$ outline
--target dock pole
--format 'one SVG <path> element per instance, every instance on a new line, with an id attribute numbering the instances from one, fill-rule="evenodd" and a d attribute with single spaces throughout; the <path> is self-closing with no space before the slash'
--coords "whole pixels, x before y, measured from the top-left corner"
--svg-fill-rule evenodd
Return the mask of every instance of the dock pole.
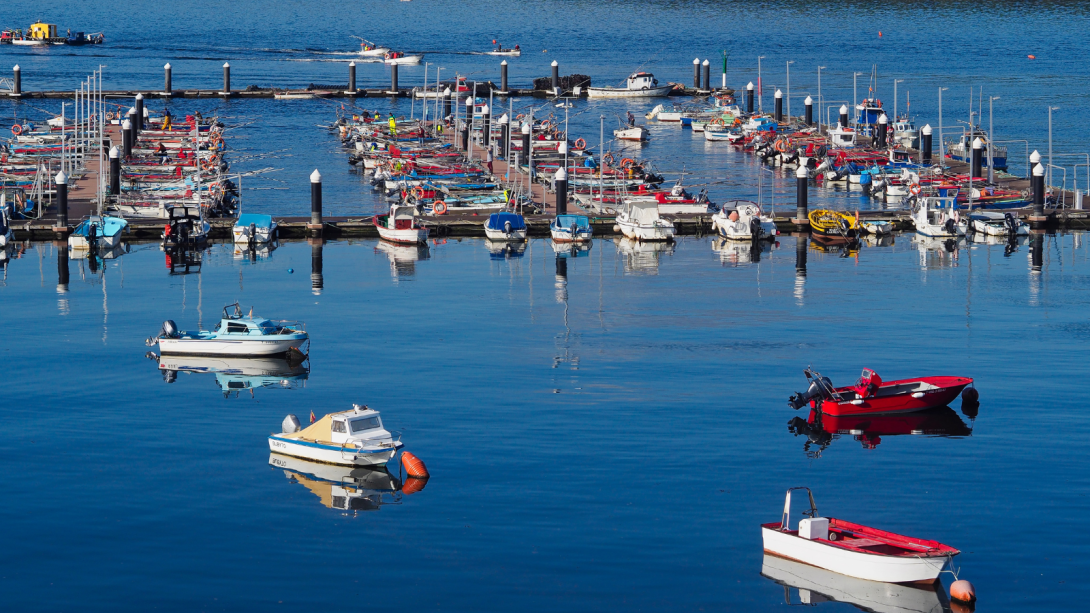
<path id="1" fill-rule="evenodd" d="M 311 186 L 311 221 L 308 225 L 308 229 L 313 237 L 321 237 L 322 233 L 322 191 L 321 174 L 316 168 L 310 176 Z"/>
<path id="2" fill-rule="evenodd" d="M 699 90 L 700 88 L 700 62 L 698 58 L 694 58 L 693 63 L 693 88 Z"/>
<path id="3" fill-rule="evenodd" d="M 978 178 L 983 176 L 982 167 L 983 143 L 978 136 L 972 142 L 970 178 Z"/>
<path id="4" fill-rule="evenodd" d="M 68 194 L 67 175 L 62 171 L 57 174 L 55 178 L 58 206 L 58 220 L 57 225 L 53 229 L 54 232 L 62 236 L 68 234 Z"/>
<path id="5" fill-rule="evenodd" d="M 781 90 L 777 89 L 774 95 L 774 119 L 778 122 L 783 122 L 783 94 Z"/>
<path id="6" fill-rule="evenodd" d="M 754 84 L 751 82 L 749 82 L 746 87 L 746 113 L 751 114 L 754 112 Z"/>
<path id="7" fill-rule="evenodd" d="M 122 124 L 122 142 L 124 157 L 128 160 L 132 155 L 133 143 L 132 124 L 130 119 L 126 119 Z"/>
<path id="8" fill-rule="evenodd" d="M 796 218 L 792 221 L 800 230 L 804 230 L 809 226 L 808 213 L 808 192 L 809 170 L 806 166 L 800 165 L 796 171 L 796 193 L 797 201 Z"/>
<path id="9" fill-rule="evenodd" d="M 813 121 L 813 99 L 808 95 L 804 102 L 804 118 L 806 126 L 812 126 L 814 122 Z"/>
<path id="10" fill-rule="evenodd" d="M 482 149 L 487 150 L 489 149 L 491 142 L 491 110 L 487 103 L 482 108 L 482 138 L 481 136 Z"/>
<path id="11" fill-rule="evenodd" d="M 526 162 L 528 168 L 530 168 L 531 154 L 532 150 L 531 133 L 531 128 L 529 123 L 524 123 L 521 128 L 522 142 L 522 156 Z"/>
<path id="12" fill-rule="evenodd" d="M 230 65 L 227 61 L 223 65 L 223 89 L 221 93 L 225 96 L 230 96 L 231 92 L 230 73 Z"/>
<path id="13" fill-rule="evenodd" d="M 703 72 L 703 91 L 711 91 L 710 82 L 710 63 L 708 59 L 705 59 L 702 64 Z"/>
<path id="14" fill-rule="evenodd" d="M 1033 217 L 1044 217 L 1044 182 L 1045 170 L 1043 165 L 1038 163 L 1033 167 L 1031 183 L 1033 203 Z"/>
<path id="15" fill-rule="evenodd" d="M 356 83 L 356 65 L 354 61 L 349 64 L 348 90 L 345 92 L 350 95 L 356 95 L 357 90 Z"/>
<path id="16" fill-rule="evenodd" d="M 921 129 L 921 142 L 920 146 L 921 156 L 921 164 L 930 165 L 932 160 L 933 143 L 932 138 L 932 127 L 928 124 Z"/>
<path id="17" fill-rule="evenodd" d="M 500 154 L 504 160 L 509 160 L 510 150 L 510 127 L 511 119 L 506 113 L 499 118 L 500 132 Z"/>
<path id="18" fill-rule="evenodd" d="M 134 134 L 138 134 L 146 128 L 144 120 L 144 98 L 142 93 L 138 93 L 135 98 L 136 122 L 134 125 Z"/>
<path id="19" fill-rule="evenodd" d="M 390 68 L 391 68 L 391 87 L 387 94 L 396 96 L 398 93 L 398 64 L 392 64 Z"/>
<path id="20" fill-rule="evenodd" d="M 13 87 L 12 94 L 15 96 L 21 96 L 21 69 L 19 65 L 15 65 L 13 68 Z"/>
<path id="21" fill-rule="evenodd" d="M 551 68 L 552 72 L 551 79 L 552 88 L 555 94 L 559 96 L 558 88 L 560 87 L 559 72 L 558 62 L 555 59 L 551 64 Z"/>
<path id="22" fill-rule="evenodd" d="M 172 97 L 172 68 L 170 63 L 164 64 L 164 87 L 163 94 L 168 97 Z"/>
<path id="23" fill-rule="evenodd" d="M 884 148 L 887 146 L 888 126 L 888 119 L 886 114 L 882 112 L 877 121 L 877 126 L 875 130 L 875 141 L 877 148 Z"/>
<path id="24" fill-rule="evenodd" d="M 445 119 L 451 117 L 452 113 L 452 93 L 449 87 L 444 90 L 444 97 L 443 118 Z"/>
<path id="25" fill-rule="evenodd" d="M 109 195 L 120 195 L 120 151 L 116 146 L 112 146 L 109 152 Z"/>
<path id="26" fill-rule="evenodd" d="M 501 63 L 501 74 L 500 76 L 501 84 L 500 88 L 501 90 L 499 93 L 507 94 L 509 92 L 508 85 L 508 63 L 505 59 Z"/>
<path id="27" fill-rule="evenodd" d="M 557 170 L 555 177 L 555 196 L 556 194 L 555 208 L 557 216 L 567 214 L 568 188 L 567 173 L 563 166 Z"/>
<path id="28" fill-rule="evenodd" d="M 842 105 L 839 110 L 839 123 L 842 128 L 846 128 L 849 126 L 848 119 L 848 109 L 846 105 Z"/>

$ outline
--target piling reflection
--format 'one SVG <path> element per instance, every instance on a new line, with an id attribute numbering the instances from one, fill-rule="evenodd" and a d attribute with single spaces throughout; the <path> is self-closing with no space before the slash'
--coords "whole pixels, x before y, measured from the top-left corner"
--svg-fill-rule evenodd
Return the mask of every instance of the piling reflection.
<path id="1" fill-rule="evenodd" d="M 756 241 L 741 241 L 717 237 L 712 240 L 712 248 L 714 252 L 718 253 L 722 264 L 726 266 L 734 266 L 751 263 L 760 263 L 763 253 L 770 253 L 778 243 L 764 240 Z"/>
<path id="2" fill-rule="evenodd" d="M 415 276 L 415 262 L 430 259 L 430 248 L 428 244 L 415 244 L 409 245 L 395 244 L 380 240 L 375 247 L 375 253 L 382 253 L 386 255 L 390 263 L 391 277 L 395 280 L 401 277 Z"/>
<path id="3" fill-rule="evenodd" d="M 635 272 L 649 274 L 656 274 L 663 257 L 673 255 L 677 243 L 673 241 L 662 241 L 644 242 L 626 238 L 615 238 L 614 242 L 618 252 L 622 257 L 625 271 L 631 273 Z"/>
<path id="4" fill-rule="evenodd" d="M 485 238 L 484 243 L 488 251 L 491 259 L 500 260 L 504 260 L 522 257 L 527 249 L 528 241 L 506 242 L 508 241 L 493 241 Z"/>
<path id="5" fill-rule="evenodd" d="M 163 379 L 167 383 L 175 382 L 179 373 L 192 374 L 214 374 L 216 382 L 225 398 L 238 397 L 240 392 L 248 392 L 252 399 L 256 389 L 300 389 L 304 387 L 310 371 L 309 361 L 295 362 L 280 358 L 231 358 L 188 356 L 159 356 L 150 351 L 146 357 L 156 362 Z"/>
<path id="6" fill-rule="evenodd" d="M 788 422 L 788 431 L 796 436 L 805 437 L 804 450 L 809 457 L 817 457 L 836 440 L 843 436 L 850 436 L 866 449 L 876 449 L 884 436 L 912 435 L 942 437 L 966 437 L 972 435 L 972 427 L 967 425 L 950 406 L 937 409 L 911 413 L 878 415 L 838 416 L 824 414 L 813 409 L 806 420 L 797 415 Z M 975 407 L 966 407 L 966 415 L 975 416 Z"/>
<path id="7" fill-rule="evenodd" d="M 66 315 L 69 311 L 69 306 L 68 297 L 70 277 L 69 260 L 69 252 L 66 241 L 59 241 L 55 244 L 57 248 L 58 276 L 57 288 L 58 300 L 58 309 L 61 315 Z"/>
<path id="8" fill-rule="evenodd" d="M 766 554 L 763 559 L 761 575 L 784 587 L 784 598 L 787 605 L 817 606 L 821 603 L 836 602 L 849 604 L 869 613 L 942 613 L 950 611 L 950 603 L 940 582 L 929 585 L 884 583 L 854 578 L 806 564 Z M 838 610 L 830 606 L 829 611 Z"/>
<path id="9" fill-rule="evenodd" d="M 307 240 L 311 248 L 311 272 L 312 294 L 316 296 L 320 296 L 324 288 L 323 261 L 324 240 L 320 238 L 312 238 Z"/>
<path id="10" fill-rule="evenodd" d="M 383 505 L 400 504 L 403 497 L 423 490 L 427 480 L 408 478 L 404 484 L 385 467 L 354 467 L 323 464 L 274 453 L 269 455 L 269 465 L 275 468 L 283 469 L 285 476 L 290 482 L 299 483 L 316 496 L 323 506 L 355 515 L 362 511 L 376 511 Z"/>

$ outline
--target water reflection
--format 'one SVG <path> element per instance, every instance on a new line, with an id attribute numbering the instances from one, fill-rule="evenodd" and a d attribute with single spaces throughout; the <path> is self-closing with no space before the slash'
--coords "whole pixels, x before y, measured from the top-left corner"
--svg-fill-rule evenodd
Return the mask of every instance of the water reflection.
<path id="1" fill-rule="evenodd" d="M 676 247 L 676 241 L 666 241 L 642 242 L 626 238 L 615 238 L 614 242 L 618 252 L 623 258 L 625 272 L 639 272 L 649 274 L 657 274 L 659 266 L 663 257 L 672 255 Z"/>
<path id="2" fill-rule="evenodd" d="M 919 234 L 913 234 L 912 242 L 919 252 L 920 268 L 933 268 L 956 267 L 959 262 L 960 249 L 965 241 L 964 237 L 954 238 L 945 238 L 924 236 Z"/>
<path id="3" fill-rule="evenodd" d="M 248 244 L 240 243 L 233 243 L 233 259 L 237 261 L 255 263 L 260 260 L 267 260 L 271 255 L 279 246 L 278 240 L 264 242 Z"/>
<path id="4" fill-rule="evenodd" d="M 784 587 L 784 597 L 786 605 L 802 605 L 815 606 L 825 602 L 838 602 L 850 604 L 861 610 L 874 613 L 941 613 L 950 611 L 950 604 L 940 582 L 929 585 L 883 583 L 854 578 L 802 563 L 766 554 L 763 559 L 761 574 Z"/>
<path id="5" fill-rule="evenodd" d="M 391 276 L 395 281 L 401 277 L 415 275 L 415 262 L 430 259 L 430 249 L 428 244 L 414 244 L 410 245 L 396 244 L 380 240 L 375 247 L 375 253 L 382 253 L 389 257 Z"/>
<path id="6" fill-rule="evenodd" d="M 150 351 L 146 356 L 156 362 L 165 382 L 174 383 L 179 372 L 189 374 L 214 374 L 216 382 L 225 398 L 236 397 L 243 391 L 249 391 L 251 399 L 256 389 L 299 389 L 304 387 L 310 371 L 309 361 L 294 362 L 281 358 L 230 358 L 190 356 L 159 356 Z"/>
<path id="7" fill-rule="evenodd" d="M 196 249 L 190 250 L 183 247 L 171 248 L 159 247 L 165 253 L 165 266 L 171 275 L 186 275 L 200 272 L 202 264 L 202 252 Z"/>
<path id="8" fill-rule="evenodd" d="M 509 242 L 505 241 L 493 241 L 488 239 L 484 239 L 484 243 L 490 255 L 490 259 L 504 260 L 522 257 L 527 249 L 528 241 Z"/>
<path id="9" fill-rule="evenodd" d="M 788 421 L 788 431 L 797 436 L 805 437 L 804 450 L 808 456 L 817 457 L 836 440 L 842 436 L 849 435 L 866 449 L 875 449 L 882 441 L 882 436 L 915 435 L 954 437 L 971 436 L 972 427 L 967 425 L 950 406 L 937 409 L 911 413 L 878 415 L 834 416 L 812 410 L 807 419 L 797 416 Z M 976 415 L 968 408 L 967 414 Z"/>
<path id="10" fill-rule="evenodd" d="M 324 288 L 323 261 L 324 240 L 321 238 L 312 238 L 307 240 L 311 247 L 311 275 L 312 291 L 313 295 L 320 296 Z"/>
<path id="11" fill-rule="evenodd" d="M 355 514 L 361 511 L 376 511 L 383 505 L 400 504 L 402 497 L 423 490 L 426 482 L 410 477 L 403 486 L 400 480 L 389 472 L 385 466 L 365 468 L 323 464 L 273 453 L 269 457 L 269 465 L 284 470 L 285 477 L 291 482 L 301 484 L 317 497 L 323 506 Z"/>
<path id="12" fill-rule="evenodd" d="M 66 241 L 57 241 L 55 244 L 57 248 L 58 276 L 57 290 L 58 298 L 58 310 L 61 315 L 67 315 L 69 312 L 69 304 L 68 297 L 70 277 L 69 260 L 69 252 Z"/>
<path id="13" fill-rule="evenodd" d="M 593 244 L 592 242 L 580 243 L 560 243 L 549 241 L 553 251 L 558 258 L 572 258 L 585 257 L 589 256 Z"/>
<path id="14" fill-rule="evenodd" d="M 771 253 L 774 247 L 778 247 L 778 242 L 774 243 L 766 240 L 754 241 L 741 241 L 717 237 L 712 240 L 712 250 L 719 254 L 720 260 L 724 266 L 736 266 L 741 264 L 756 263 L 760 262 L 763 253 Z"/>

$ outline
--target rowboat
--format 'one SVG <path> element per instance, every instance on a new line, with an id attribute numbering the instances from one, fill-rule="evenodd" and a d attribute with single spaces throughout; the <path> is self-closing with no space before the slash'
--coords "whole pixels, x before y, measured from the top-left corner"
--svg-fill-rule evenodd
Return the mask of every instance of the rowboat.
<path id="1" fill-rule="evenodd" d="M 781 521 L 762 524 L 761 529 L 765 553 L 797 561 L 851 577 L 877 582 L 933 584 L 944 569 L 960 551 L 936 541 L 905 536 L 847 521 L 819 516 L 813 496 L 808 487 L 788 488 Z M 793 490 L 806 490 L 811 508 L 803 513 L 807 518 L 799 520 L 795 529 L 790 529 L 791 499 Z"/>
<path id="2" fill-rule="evenodd" d="M 788 401 L 788 405 L 797 410 L 807 405 L 826 414 L 836 416 L 893 413 L 920 411 L 945 406 L 958 397 L 964 389 L 974 382 L 971 378 L 951 376 L 930 376 L 891 381 L 883 381 L 879 375 L 869 368 L 864 368 L 861 376 L 855 385 L 835 388 L 829 379 L 808 368 L 803 371 L 809 383 L 807 392 L 795 393 Z M 976 392 L 974 388 L 970 394 L 975 400 Z"/>
<path id="3" fill-rule="evenodd" d="M 379 412 L 359 404 L 353 404 L 353 409 L 328 414 L 305 428 L 300 428 L 300 421 L 293 415 L 287 416 L 282 425 L 282 432 L 268 436 L 269 451 L 280 454 L 328 464 L 355 466 L 384 465 L 404 446 L 399 437 L 395 440 L 392 434 L 383 427 Z"/>
<path id="4" fill-rule="evenodd" d="M 276 321 L 252 316 L 252 310 L 248 316 L 243 317 L 240 305 L 236 303 L 224 307 L 220 326 L 210 331 L 180 331 L 172 320 L 167 320 L 157 335 L 146 340 L 149 347 L 158 343 L 161 355 L 173 354 L 245 357 L 258 357 L 283 355 L 300 356 L 306 353 L 304 347 L 310 339 L 301 322 Z"/>
<path id="5" fill-rule="evenodd" d="M 386 215 L 377 215 L 373 217 L 373 223 L 378 231 L 381 239 L 400 244 L 408 244 L 427 243 L 429 229 L 420 225 L 417 221 L 417 208 L 413 206 L 391 205 L 390 212 Z"/>
<path id="6" fill-rule="evenodd" d="M 627 77 L 625 87 L 587 87 L 588 98 L 625 98 L 666 96 L 672 89 L 673 85 L 659 86 L 652 73 L 646 72 L 636 72 Z"/>
<path id="7" fill-rule="evenodd" d="M 836 211 L 824 209 L 816 209 L 809 212 L 808 217 L 815 240 L 827 243 L 850 243 L 857 239 L 859 229 L 855 217 Z"/>

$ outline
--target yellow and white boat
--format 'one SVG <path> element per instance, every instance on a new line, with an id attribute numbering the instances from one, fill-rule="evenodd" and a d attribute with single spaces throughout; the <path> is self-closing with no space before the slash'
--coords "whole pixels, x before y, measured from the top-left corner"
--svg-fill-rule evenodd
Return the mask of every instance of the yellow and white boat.
<path id="1" fill-rule="evenodd" d="M 352 466 L 372 466 L 385 464 L 404 446 L 400 439 L 384 429 L 378 412 L 363 405 L 355 404 L 351 410 L 328 414 L 306 428 L 301 428 L 299 420 L 293 415 L 288 415 L 283 422 L 282 433 L 269 435 L 269 447 L 272 452 L 329 464 Z"/>

